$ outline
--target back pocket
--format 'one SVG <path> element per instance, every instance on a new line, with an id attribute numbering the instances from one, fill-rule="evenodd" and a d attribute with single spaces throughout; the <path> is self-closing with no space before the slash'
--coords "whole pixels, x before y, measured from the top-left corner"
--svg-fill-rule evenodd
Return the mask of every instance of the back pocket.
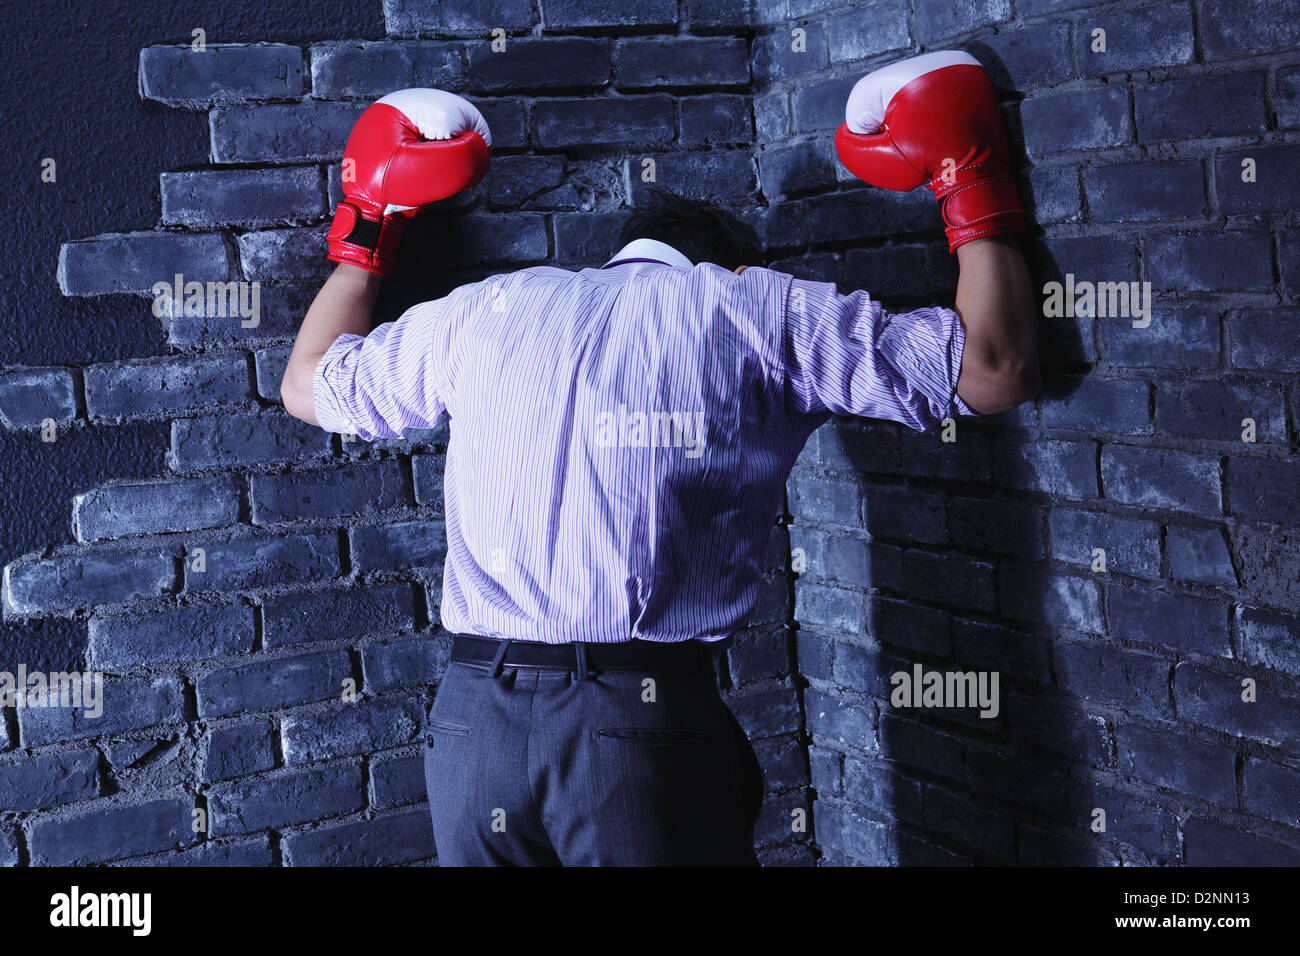
<path id="1" fill-rule="evenodd" d="M 433 732 L 457 736 L 468 736 L 470 729 L 466 726 L 450 723 L 444 721 L 430 720 L 428 723 L 428 729 Z"/>
<path id="2" fill-rule="evenodd" d="M 602 728 L 597 731 L 598 737 L 607 740 L 627 742 L 670 743 L 709 742 L 717 740 L 717 730 L 708 728 Z"/>

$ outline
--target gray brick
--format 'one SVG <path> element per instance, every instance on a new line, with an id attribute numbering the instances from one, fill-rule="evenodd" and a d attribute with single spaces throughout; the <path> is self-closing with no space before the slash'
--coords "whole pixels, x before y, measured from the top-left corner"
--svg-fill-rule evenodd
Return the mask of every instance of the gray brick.
<path id="1" fill-rule="evenodd" d="M 199 716 L 204 719 L 255 710 L 269 710 L 314 701 L 342 698 L 344 682 L 353 675 L 346 650 L 333 650 L 295 656 L 261 660 L 208 672 L 196 680 Z"/>
<path id="2" fill-rule="evenodd" d="M 1280 443 L 1286 440 L 1285 398 L 1281 390 L 1270 386 L 1213 382 L 1192 382 L 1181 385 L 1161 386 L 1156 395 L 1156 423 L 1161 432 L 1172 435 L 1241 443 L 1244 431 L 1243 420 L 1250 417 L 1255 422 L 1255 440 L 1262 443 Z"/>
<path id="3" fill-rule="evenodd" d="M 188 846 L 197 839 L 192 827 L 193 801 L 191 797 L 175 797 L 129 806 L 101 807 L 80 816 L 42 820 L 32 825 L 30 836 L 31 863 L 38 866 L 64 866 L 99 862 Z"/>
<path id="4" fill-rule="evenodd" d="M 671 26 L 677 23 L 677 3 L 673 0 L 653 0 L 630 6 L 609 4 L 601 0 L 553 0 L 545 5 L 543 13 L 545 30 L 564 30 L 603 27 L 628 27 Z"/>
<path id="5" fill-rule="evenodd" d="M 1110 731 L 1105 720 L 1099 716 L 1084 713 L 1055 699 L 1046 699 L 1019 693 L 1013 693 L 1008 696 L 1007 703 L 1011 740 L 1018 744 L 1024 744 L 1076 760 L 1099 766 L 1110 765 L 1112 745 Z"/>
<path id="6" fill-rule="evenodd" d="M 1132 134 L 1127 93 L 1123 88 L 1102 87 L 1088 90 L 1034 95 L 1020 105 L 1026 145 L 1031 156 L 1039 156 L 1062 150 L 1085 150 L 1124 145 L 1131 140 Z"/>
<path id="7" fill-rule="evenodd" d="M 1240 607 L 1236 609 L 1239 656 L 1247 663 L 1266 667 L 1300 677 L 1300 618 L 1264 608 Z"/>
<path id="8" fill-rule="evenodd" d="M 1300 481 L 1300 463 L 1292 461 L 1276 461 L 1254 458 L 1229 458 L 1228 471 L 1232 513 L 1252 518 L 1293 525 L 1300 524 L 1300 502 L 1295 493 Z"/>
<path id="9" fill-rule="evenodd" d="M 1275 51 L 1292 50 L 1300 45 L 1300 22 L 1290 15 L 1291 9 L 1285 0 L 1203 0 L 1199 17 L 1202 44 L 1206 60 L 1228 59 Z"/>
<path id="10" fill-rule="evenodd" d="M 763 193 L 771 199 L 819 188 L 832 187 L 835 182 L 833 148 L 829 142 L 806 141 L 792 144 L 779 144 L 767 147 L 759 155 Z M 873 288 L 878 295 L 888 294 L 888 290 Z"/>
<path id="11" fill-rule="evenodd" d="M 1172 80 L 1136 89 L 1134 95 L 1139 140 L 1144 143 L 1229 135 L 1264 131 L 1266 127 L 1264 100 L 1264 76 L 1260 73 L 1237 73 L 1224 75 L 1204 75 Z"/>
<path id="12" fill-rule="evenodd" d="M 1217 515 L 1221 509 L 1221 486 L 1218 460 L 1189 453 L 1153 448 L 1107 445 L 1102 449 L 1101 462 L 1102 483 L 1106 497 L 1126 504 L 1151 508 L 1169 508 L 1201 514 Z"/>
<path id="13" fill-rule="evenodd" d="M 807 22 L 755 36 L 752 42 L 752 69 L 755 82 L 765 86 L 773 81 L 825 69 L 829 64 L 827 36 L 827 27 L 817 22 Z M 841 48 L 847 53 L 854 45 L 852 17 L 840 17 L 831 21 L 831 30 L 838 22 Z M 795 29 L 803 30 L 803 36 L 799 40 L 800 48 L 796 49 Z"/>
<path id="14" fill-rule="evenodd" d="M 1054 85 L 1070 77 L 1074 73 L 1069 48 L 1069 27 L 1067 23 L 1049 23 L 1005 31 L 993 36 L 981 38 L 980 44 L 990 49 L 994 56 L 978 56 L 985 66 L 996 89 L 1000 91 L 1020 91 L 1034 87 Z M 978 55 L 981 51 L 977 48 L 973 52 Z"/>
<path id="15" fill-rule="evenodd" d="M 435 851 L 429 813 L 423 809 L 291 834 L 284 840 L 289 863 L 294 866 L 390 866 L 434 857 Z"/>
<path id="16" fill-rule="evenodd" d="M 385 41 L 347 41 L 315 44 L 311 50 L 312 96 L 318 98 L 342 98 L 361 97 L 374 100 L 395 90 L 416 87 L 461 91 L 466 81 L 462 50 L 454 43 L 396 43 Z M 489 43 L 482 43 L 481 48 L 489 48 Z"/>
<path id="17" fill-rule="evenodd" d="M 4 613 L 20 617 L 37 616 L 53 612 L 159 596 L 171 590 L 176 584 L 175 556 L 167 550 L 155 549 L 136 552 L 73 555 L 44 559 L 19 559 L 4 566 Z"/>
<path id="18" fill-rule="evenodd" d="M 0 424 L 7 428 L 18 428 L 41 425 L 47 418 L 59 422 L 65 422 L 75 418 L 77 412 L 76 387 L 72 373 L 66 369 L 49 367 L 20 369 L 0 375 Z"/>
<path id="19" fill-rule="evenodd" d="M 1219 204 L 1224 213 L 1229 215 L 1275 211 L 1290 211 L 1300 204 L 1300 187 L 1296 183 L 1293 171 L 1300 163 L 1300 145 L 1282 145 L 1270 147 L 1257 146 L 1218 155 L 1215 160 L 1215 181 Z M 1243 181 L 1243 162 L 1246 158 L 1254 161 L 1254 182 Z"/>
<path id="20" fill-rule="evenodd" d="M 827 18 L 825 28 L 829 49 L 830 63 L 836 64 L 862 60 L 888 52 L 906 50 L 912 45 L 909 27 L 908 4 L 902 0 L 885 0 L 865 8 Z M 924 12 L 918 12 L 918 32 L 926 27 L 927 19 Z M 789 45 L 788 31 L 778 31 L 776 35 Z M 789 63 L 792 54 L 783 54 L 783 60 Z"/>
<path id="21" fill-rule="evenodd" d="M 405 480 L 396 460 L 357 463 L 321 471 L 296 472 L 280 475 L 254 476 L 251 481 L 252 520 L 257 524 L 371 513 L 400 506 L 408 501 Z"/>
<path id="22" fill-rule="evenodd" d="M 276 338 L 293 338 L 317 290 L 303 285 L 272 286 L 259 283 L 244 283 L 237 288 L 239 299 L 213 297 L 218 310 L 212 314 L 205 308 L 202 315 L 164 315 L 169 344 L 180 346 L 208 346 L 225 343 Z M 234 309 L 220 307 L 236 303 Z"/>
<path id="23" fill-rule="evenodd" d="M 1235 753 L 1230 749 L 1189 739 L 1185 734 L 1160 732 L 1131 723 L 1123 723 L 1116 728 L 1120 768 L 1164 788 L 1191 795 L 1232 808 L 1236 806 Z"/>
<path id="24" fill-rule="evenodd" d="M 754 158 L 749 150 L 719 150 L 704 152 L 691 152 L 655 154 L 657 183 L 643 183 L 639 176 L 640 158 L 628 160 L 632 205 L 640 205 L 644 194 L 655 186 L 666 187 L 685 198 L 712 201 L 723 204 L 741 202 L 753 196 L 757 188 Z"/>
<path id="25" fill-rule="evenodd" d="M 1012 15 L 1010 0 L 965 0 L 959 4 L 937 4 L 917 5 L 915 13 L 917 41 L 927 45 L 937 39 L 971 32 L 982 27 L 1008 20 Z M 901 16 L 905 14 L 906 6 L 899 10 L 893 11 L 888 15 Z"/>
<path id="26" fill-rule="evenodd" d="M 1100 589 L 1096 581 L 1083 578 L 1064 576 L 1025 565 L 1006 564 L 999 575 L 1000 602 L 1003 615 L 1012 619 L 1041 623 L 1053 628 L 1067 628 L 1090 633 L 1102 633 L 1104 629 Z"/>
<path id="27" fill-rule="evenodd" d="M 365 104 L 311 102 L 300 104 L 222 107 L 213 110 L 209 116 L 213 161 L 218 163 L 269 162 L 284 163 L 340 159 L 352 126 L 365 108 Z"/>
<path id="28" fill-rule="evenodd" d="M 1142 222 L 1203 217 L 1206 211 L 1204 180 L 1200 160 L 1147 161 L 1095 166 L 1085 168 L 1083 175 L 1092 218 L 1098 222 Z"/>
<path id="29" fill-rule="evenodd" d="M 218 786 L 210 792 L 211 832 L 215 837 L 303 823 L 353 812 L 364 807 L 364 786 L 360 768 L 355 766 L 336 766 L 305 770 L 294 770 Z"/>
<path id="30" fill-rule="evenodd" d="M 91 798 L 99 795 L 98 753 L 94 748 L 15 757 L 0 762 L 0 806 L 9 812 L 33 810 Z"/>
<path id="31" fill-rule="evenodd" d="M 281 413 L 264 412 L 258 415 L 187 419 L 172 422 L 172 446 L 170 457 L 174 468 L 183 469 L 239 465 L 324 457 L 331 452 L 331 435 L 324 430 Z"/>
<path id="32" fill-rule="evenodd" d="M 1294 867 L 1300 864 L 1300 850 L 1268 840 L 1245 831 L 1239 826 L 1225 826 L 1191 816 L 1183 826 L 1186 864 L 1195 867 L 1220 866 L 1283 866 Z"/>
<path id="33" fill-rule="evenodd" d="M 370 803 L 378 809 L 390 809 L 394 807 L 424 802 L 427 798 L 427 785 L 424 772 L 424 757 L 422 753 L 411 756 L 393 755 L 379 755 L 371 760 L 371 784 Z"/>
<path id="34" fill-rule="evenodd" d="M 413 741 L 419 736 L 421 719 L 411 701 L 379 699 L 337 704 L 327 710 L 287 716 L 281 726 L 283 754 L 287 765 L 315 762 L 347 755 L 367 754 L 376 750 L 391 749 Z"/>
<path id="35" fill-rule="evenodd" d="M 1055 559 L 1078 566 L 1091 567 L 1095 559 L 1092 551 L 1098 547 L 1105 551 L 1107 573 L 1118 573 L 1151 578 L 1160 577 L 1160 544 L 1159 527 L 1156 522 L 1099 512 L 1053 508 L 1049 519 L 1052 539 L 1052 555 Z"/>
<path id="36" fill-rule="evenodd" d="M 1062 377 L 1060 381 L 1066 394 L 1058 401 L 1044 400 L 1042 406 L 1043 426 L 1050 428 L 1069 428 L 1092 432 L 1101 431 L 1123 434 L 1149 434 L 1152 428 L 1149 407 L 1149 386 L 1142 380 L 1103 378 L 1092 374 L 1078 378 Z"/>
<path id="37" fill-rule="evenodd" d="M 1187 292 L 1192 291 L 1266 290 L 1272 288 L 1271 241 L 1269 235 L 1261 231 L 1217 231 L 1212 234 L 1162 235 L 1143 240 L 1146 277 L 1157 291 Z"/>
<path id="38" fill-rule="evenodd" d="M 440 566 L 446 555 L 446 535 L 444 522 L 439 520 L 414 520 L 373 527 L 358 527 L 352 531 L 352 560 L 355 566 L 364 570 L 392 570 L 409 567 Z"/>
<path id="39" fill-rule="evenodd" d="M 886 709 L 880 713 L 880 749 L 893 763 L 902 763 L 951 779 L 962 779 L 962 739 L 920 722 L 896 716 L 897 711 Z"/>
<path id="40" fill-rule="evenodd" d="M 1231 350 L 1231 364 L 1236 368 L 1283 372 L 1300 372 L 1300 353 L 1294 347 L 1296 324 L 1294 310 L 1263 310 L 1249 309 L 1232 313 L 1228 321 Z"/>
<path id="41" fill-rule="evenodd" d="M 1077 827 L 1082 831 L 1093 824 L 1095 808 L 1105 810 L 1106 838 L 1129 845 L 1163 860 L 1176 860 L 1178 855 L 1178 822 L 1171 812 L 1150 800 L 1087 779 L 1076 779 L 1071 786 L 1070 799 Z"/>
<path id="42" fill-rule="evenodd" d="M 515 92 L 522 89 L 561 90 L 604 87 L 611 75 L 611 50 L 609 41 L 593 38 L 548 36 L 540 39 L 519 39 L 508 42 L 505 50 L 497 53 L 487 42 L 471 43 L 467 51 L 469 60 L 468 77 L 469 89 L 478 92 Z"/>
<path id="43" fill-rule="evenodd" d="M 539 101 L 532 107 L 538 142 L 543 148 L 569 149 L 586 146 L 609 145 L 645 146 L 668 144 L 675 134 L 673 99 L 664 93 L 630 96 L 604 96 L 599 98 L 553 99 Z"/>
<path id="44" fill-rule="evenodd" d="M 326 225 L 247 232 L 238 237 L 239 254 L 244 277 L 249 280 L 262 281 L 300 280 L 327 276 L 332 265 L 324 258 Z"/>
<path id="45" fill-rule="evenodd" d="M 1089 701 L 1123 708 L 1127 713 L 1156 718 L 1172 716 L 1169 686 L 1170 661 L 1155 656 L 1107 647 L 1095 647 L 1070 643 L 1057 646 L 1056 659 L 1057 682 L 1060 689 Z M 1124 638 L 1144 639 L 1142 634 L 1130 635 L 1121 633 Z"/>
<path id="46" fill-rule="evenodd" d="M 231 45 L 211 44 L 201 51 L 193 50 L 191 46 L 152 46 L 141 49 L 139 60 L 139 92 L 142 97 L 174 106 L 197 108 L 236 101 L 299 97 L 303 92 L 301 51 L 295 46 L 280 44 Z"/>
<path id="47" fill-rule="evenodd" d="M 263 601 L 263 641 L 268 648 L 312 641 L 332 640 L 378 633 L 394 633 L 409 630 L 414 626 L 414 601 L 411 584 L 395 584 L 308 592 L 269 597 Z"/>
<path id="48" fill-rule="evenodd" d="M 23 747 L 37 747 L 51 743 L 118 734 L 164 724 L 179 724 L 185 720 L 183 686 L 176 678 L 161 678 L 152 680 L 104 678 L 102 684 L 102 695 L 96 700 L 94 687 L 87 687 L 81 695 L 80 706 L 31 707 L 20 710 L 18 716 Z"/>
<path id="49" fill-rule="evenodd" d="M 1243 774 L 1244 808 L 1255 814 L 1279 821 L 1293 827 L 1300 825 L 1300 774 L 1294 769 L 1249 758 L 1244 765 Z"/>
<path id="50" fill-rule="evenodd" d="M 683 145 L 724 144 L 752 142 L 753 138 L 749 99 L 742 95 L 718 93 L 684 98 L 679 101 L 680 119 L 679 143 Z"/>
<path id="51" fill-rule="evenodd" d="M 164 415 L 240 404 L 250 399 L 249 376 L 246 357 L 241 354 L 217 354 L 90 366 L 84 373 L 87 412 L 92 419 L 113 420 L 138 416 Z"/>
<path id="52" fill-rule="evenodd" d="M 1180 720 L 1221 730 L 1235 736 L 1244 736 L 1293 751 L 1300 745 L 1300 698 L 1281 694 L 1269 689 L 1257 689 L 1255 701 L 1243 701 L 1243 678 L 1194 663 L 1182 662 L 1176 666 L 1174 682 L 1175 701 Z"/>
<path id="53" fill-rule="evenodd" d="M 73 532 L 80 541 L 92 541 L 151 533 L 189 531 L 232 524 L 239 519 L 240 487 L 234 478 L 223 476 L 217 478 L 163 483 L 151 482 L 123 482 L 104 486 L 76 495 L 73 500 Z"/>
<path id="54" fill-rule="evenodd" d="M 204 170 L 161 173 L 162 216 L 164 223 L 199 227 L 224 224 L 261 225 L 307 221 L 324 215 L 326 211 L 324 192 L 319 171 L 315 166 L 242 170 Z"/>
<path id="55" fill-rule="evenodd" d="M 1215 368 L 1219 361 L 1219 321 L 1221 310 L 1208 304 L 1181 306 L 1157 301 L 1153 303 L 1150 325 L 1143 328 L 1134 328 L 1130 319 L 1107 320 L 1098 324 L 1104 357 L 1109 364 L 1119 366 L 1173 368 Z"/>
<path id="56" fill-rule="evenodd" d="M 420 505 L 441 507 L 443 503 L 443 480 L 446 458 L 442 455 L 414 455 L 411 460 L 412 464 L 415 498 Z"/>
<path id="57" fill-rule="evenodd" d="M 876 704 L 872 701 L 857 702 L 836 697 L 810 690 L 805 693 L 805 716 L 808 732 L 814 735 L 835 740 L 844 745 L 858 750 L 867 751 L 875 750 L 877 745 L 875 732 Z"/>
<path id="58" fill-rule="evenodd" d="M 210 730 L 203 769 L 203 781 L 208 782 L 244 776 L 272 769 L 276 763 L 275 743 L 271 726 L 264 722 L 221 725 Z"/>
<path id="59" fill-rule="evenodd" d="M 205 554 L 205 570 L 199 570 L 191 552 L 185 563 L 185 591 L 220 590 L 224 591 L 269 586 L 277 584 L 334 577 L 340 572 L 337 537 L 332 531 L 323 533 L 245 538 L 228 542 L 196 543 L 190 547 L 203 547 Z"/>
<path id="60" fill-rule="evenodd" d="M 253 650 L 254 636 L 253 608 L 239 605 L 221 606 L 186 606 L 152 614 L 109 618 L 93 617 L 89 624 L 89 655 L 96 667 L 111 670 L 123 670 L 136 666 L 246 654 Z"/>
<path id="61" fill-rule="evenodd" d="M 254 355 L 258 396 L 270 401 L 281 402 L 282 398 L 280 388 L 292 349 L 292 346 L 276 346 L 257 350 Z"/>
<path id="62" fill-rule="evenodd" d="M 1068 498 L 1095 498 L 1098 494 L 1098 486 L 1095 445 L 1091 442 L 1077 442 L 1038 440 L 1026 445 L 1013 438 L 999 440 L 996 450 L 996 475 L 998 483 Z"/>
<path id="63" fill-rule="evenodd" d="M 670 38 L 636 38 L 617 40 L 614 51 L 615 59 L 614 81 L 622 89 L 721 86 L 747 85 L 750 77 L 747 42 L 741 37 L 674 37 Z"/>
<path id="64" fill-rule="evenodd" d="M 373 691 L 383 691 L 405 686 L 425 686 L 439 682 L 448 664 L 450 651 L 449 643 L 421 637 L 381 644 L 369 644 L 362 652 L 362 666 L 366 686 Z"/>
<path id="65" fill-rule="evenodd" d="M 1168 529 L 1166 545 L 1170 561 L 1170 574 L 1177 579 L 1217 586 L 1232 587 L 1238 583 L 1223 532 L 1217 528 L 1194 528 L 1172 525 Z"/>
<path id="66" fill-rule="evenodd" d="M 470 0 L 470 2 L 446 0 L 383 0 L 383 11 L 388 34 L 397 36 L 463 34 L 483 37 L 493 28 L 500 27 L 512 33 L 528 29 L 534 22 L 532 0 Z"/>
<path id="67" fill-rule="evenodd" d="M 229 252 L 221 235 L 213 233 L 193 233 L 189 234 L 137 232 L 105 235 L 64 243 L 60 249 L 57 277 L 63 295 L 76 296 L 126 292 L 150 293 L 158 282 L 172 282 L 176 274 L 182 274 L 187 282 L 227 281 L 232 278 Z"/>
<path id="68" fill-rule="evenodd" d="M 1105 14 L 1089 13 L 1075 26 L 1076 56 L 1080 72 L 1084 76 L 1099 75 L 1187 63 L 1194 59 L 1194 40 L 1191 7 L 1184 3 L 1164 3 L 1157 6 Z M 1093 52 L 1093 32 L 1097 29 L 1105 30 L 1105 52 Z"/>

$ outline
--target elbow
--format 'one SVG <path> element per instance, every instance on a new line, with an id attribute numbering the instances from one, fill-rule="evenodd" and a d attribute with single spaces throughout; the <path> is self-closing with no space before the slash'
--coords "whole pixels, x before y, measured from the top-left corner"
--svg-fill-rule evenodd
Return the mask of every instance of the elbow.
<path id="1" fill-rule="evenodd" d="M 964 401 L 979 414 L 990 415 L 1007 411 L 1032 400 L 1040 393 L 1042 386 L 1041 372 L 1036 356 L 1022 359 L 1010 359 L 971 370 L 969 386 L 958 390 Z"/>
<path id="2" fill-rule="evenodd" d="M 291 365 L 286 371 L 280 383 L 280 391 L 281 399 L 287 413 L 300 420 L 314 424 L 316 420 L 311 379 L 304 380 L 302 374 L 296 374 Z"/>

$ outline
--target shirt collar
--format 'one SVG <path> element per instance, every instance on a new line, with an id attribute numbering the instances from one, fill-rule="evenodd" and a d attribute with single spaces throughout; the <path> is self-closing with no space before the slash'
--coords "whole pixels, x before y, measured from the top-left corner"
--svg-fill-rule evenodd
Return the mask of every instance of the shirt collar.
<path id="1" fill-rule="evenodd" d="M 666 263 L 672 266 L 689 270 L 693 268 L 692 262 L 682 253 L 670 245 L 658 240 L 642 237 L 630 241 L 600 268 L 604 268 L 626 260 L 649 260 Z"/>

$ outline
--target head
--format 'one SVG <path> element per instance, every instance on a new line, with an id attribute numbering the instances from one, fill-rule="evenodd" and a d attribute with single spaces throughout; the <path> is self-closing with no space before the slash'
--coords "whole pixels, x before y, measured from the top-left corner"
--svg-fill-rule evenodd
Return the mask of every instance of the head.
<path id="1" fill-rule="evenodd" d="M 694 263 L 711 262 L 736 272 L 740 266 L 761 264 L 762 259 L 761 244 L 755 231 L 732 214 L 715 204 L 687 199 L 656 187 L 651 187 L 642 202 L 636 206 L 620 231 L 619 240 L 620 246 L 639 238 L 655 239 L 673 246 Z"/>

